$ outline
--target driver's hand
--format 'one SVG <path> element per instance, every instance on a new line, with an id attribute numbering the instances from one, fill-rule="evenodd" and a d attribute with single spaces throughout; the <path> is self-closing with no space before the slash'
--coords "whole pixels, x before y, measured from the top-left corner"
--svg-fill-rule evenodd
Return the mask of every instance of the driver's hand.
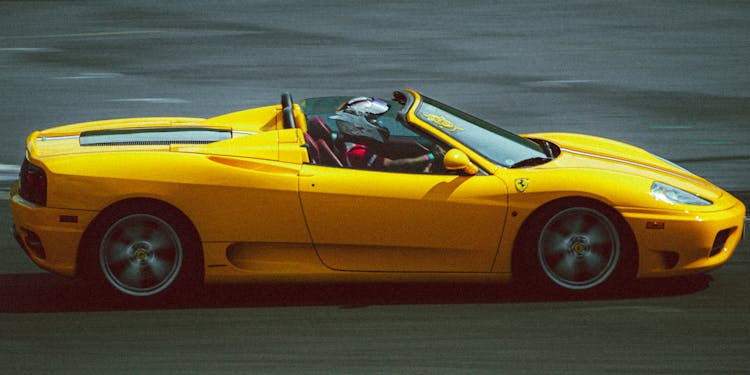
<path id="1" fill-rule="evenodd" d="M 429 148 L 434 157 L 436 162 L 441 163 L 444 158 L 446 152 L 441 146 L 437 144 L 434 144 Z"/>

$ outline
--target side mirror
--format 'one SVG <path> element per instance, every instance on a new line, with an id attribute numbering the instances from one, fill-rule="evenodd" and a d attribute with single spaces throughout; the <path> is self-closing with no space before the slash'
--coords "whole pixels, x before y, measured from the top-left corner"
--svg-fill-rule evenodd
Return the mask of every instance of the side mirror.
<path id="1" fill-rule="evenodd" d="M 468 175 L 473 175 L 477 174 L 479 170 L 477 166 L 471 162 L 468 156 L 463 152 L 454 148 L 445 153 L 443 161 L 444 167 L 448 171 L 458 170 L 462 171 Z"/>

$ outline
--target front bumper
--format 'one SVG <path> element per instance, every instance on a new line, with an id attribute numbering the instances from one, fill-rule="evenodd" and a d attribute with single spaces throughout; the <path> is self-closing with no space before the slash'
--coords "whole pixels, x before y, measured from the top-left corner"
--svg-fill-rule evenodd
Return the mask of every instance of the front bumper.
<path id="1" fill-rule="evenodd" d="M 78 251 L 81 238 L 86 228 L 95 216 L 96 212 L 65 209 L 60 209 L 38 206 L 23 199 L 18 193 L 18 187 L 16 183 L 12 188 L 10 194 L 10 203 L 13 219 L 13 225 L 12 230 L 14 237 L 32 261 L 40 267 L 54 273 L 70 277 L 75 276 Z"/>
<path id="2" fill-rule="evenodd" d="M 624 211 L 623 215 L 635 234 L 639 253 L 638 278 L 679 276 L 706 272 L 721 266 L 729 260 L 743 236 L 746 212 L 744 204 L 729 195 L 726 199 L 735 200 L 726 209 L 710 212 L 666 211 L 653 211 L 635 210 L 631 212 Z"/>

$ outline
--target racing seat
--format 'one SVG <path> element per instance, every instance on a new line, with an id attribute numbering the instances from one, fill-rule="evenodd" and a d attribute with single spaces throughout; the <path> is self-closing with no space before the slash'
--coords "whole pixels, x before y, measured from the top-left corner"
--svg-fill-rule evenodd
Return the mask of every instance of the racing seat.
<path id="1" fill-rule="evenodd" d="M 307 121 L 308 128 L 307 132 L 315 141 L 320 152 L 320 158 L 321 164 L 328 165 L 332 165 L 342 167 L 344 166 L 339 149 L 335 140 L 333 133 L 323 119 L 318 116 L 311 116 Z"/>
<path id="2" fill-rule="evenodd" d="M 321 164 L 326 165 L 332 165 L 340 167 L 343 167 L 343 163 L 341 161 L 334 152 L 324 140 L 319 139 L 314 142 L 316 142 L 319 150 L 320 150 L 320 154 Z"/>
<path id="3" fill-rule="evenodd" d="M 320 164 L 320 151 L 317 143 L 308 133 L 304 133 L 305 142 L 305 147 L 307 148 L 310 161 L 311 164 Z"/>

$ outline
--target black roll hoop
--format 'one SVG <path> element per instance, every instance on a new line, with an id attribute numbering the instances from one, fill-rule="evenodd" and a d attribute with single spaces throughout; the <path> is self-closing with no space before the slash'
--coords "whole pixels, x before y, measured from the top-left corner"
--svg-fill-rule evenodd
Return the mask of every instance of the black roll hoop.
<path id="1" fill-rule="evenodd" d="M 282 112 L 284 124 L 284 128 L 296 128 L 296 124 L 295 122 L 293 110 L 293 102 L 291 94 L 287 92 L 281 93 L 281 100 Z"/>

